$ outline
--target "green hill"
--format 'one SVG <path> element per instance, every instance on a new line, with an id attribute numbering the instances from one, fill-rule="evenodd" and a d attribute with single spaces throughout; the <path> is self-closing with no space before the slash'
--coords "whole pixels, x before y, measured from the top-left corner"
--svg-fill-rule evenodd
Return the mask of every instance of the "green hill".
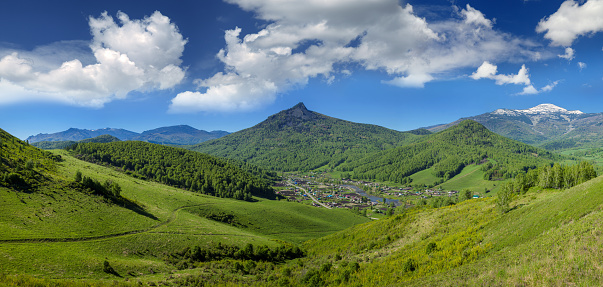
<path id="1" fill-rule="evenodd" d="M 489 162 L 483 165 L 484 179 L 494 179 L 511 178 L 521 172 L 561 158 L 560 156 L 551 153 L 501 136 L 491 132 L 479 123 L 471 120 L 466 120 L 441 132 L 425 137 L 421 141 L 408 145 L 374 153 L 359 160 L 346 162 L 337 168 L 348 173 L 354 178 L 405 183 L 410 183 L 410 176 L 419 172 L 430 169 L 432 174 L 443 182 L 457 175 L 468 165 Z"/>
<path id="2" fill-rule="evenodd" d="M 93 138 L 85 139 L 78 141 L 44 141 L 32 143 L 31 145 L 41 149 L 64 149 L 69 147 L 77 143 L 106 143 L 110 142 L 121 141 L 119 139 L 111 135 L 105 134 L 106 135 L 101 135 Z"/>
<path id="3" fill-rule="evenodd" d="M 596 222 L 602 219 L 603 193 L 603 178 L 601 177 L 566 191 L 529 193 L 523 196 L 517 196 L 510 212 L 500 216 L 492 199 L 470 200 L 453 206 L 436 209 L 415 209 L 390 218 L 361 225 L 326 237 L 308 241 L 304 245 L 312 255 L 303 268 L 292 267 L 292 276 L 301 282 L 310 280 L 300 269 L 312 270 L 316 276 L 315 280 L 327 285 L 338 285 L 348 281 L 365 286 L 388 286 L 393 285 L 416 286 L 553 286 L 570 285 L 599 286 L 603 280 L 598 270 L 600 237 Z M 348 262 L 360 262 L 357 269 L 350 270 Z M 320 272 L 324 264 L 331 264 L 330 272 Z"/>
<path id="4" fill-rule="evenodd" d="M 271 116 L 267 119 L 253 127 L 233 133 L 218 139 L 195 145 L 190 149 L 217 156 L 232 158 L 275 170 L 286 171 L 312 170 L 327 165 L 332 168 L 347 160 L 361 157 L 368 153 L 388 149 L 414 141 L 422 136 L 411 133 L 404 133 L 373 125 L 355 123 L 326 116 L 306 109 L 302 102 L 290 109 L 285 110 Z M 424 134 L 424 131 L 418 131 L 417 134 Z"/>
<path id="5" fill-rule="evenodd" d="M 111 166 L 99 165 L 76 159 L 62 149 L 52 153 L 34 148 L 2 131 L 2 151 L 0 158 L 2 171 L 23 171 L 28 161 L 35 161 L 34 170 L 41 175 L 30 189 L 23 190 L 4 183 L 0 184 L 0 204 L 3 210 L 0 214 L 0 286 L 25 285 L 53 285 L 66 286 L 94 284 L 128 284 L 124 280 L 156 282 L 171 276 L 177 268 L 169 259 L 171 255 L 194 247 L 211 248 L 216 245 L 242 247 L 252 243 L 259 252 L 266 246 L 272 250 L 282 245 L 289 246 L 314 238 L 326 235 L 369 220 L 345 210 L 327 210 L 292 202 L 256 198 L 249 202 L 206 195 L 168 186 L 155 181 L 141 180 Z M 120 186 L 120 196 L 130 202 L 114 200 L 84 186 L 84 180 L 77 181 L 78 173 L 97 182 Z M 106 144 L 79 144 L 84 146 L 125 144 L 118 142 Z M 171 151 L 161 149 L 163 156 L 169 157 Z M 185 155 L 192 152 L 176 149 Z M 280 262 L 268 263 L 272 268 Z M 224 161 L 216 161 L 221 165 L 228 166 Z M 60 281 L 47 281 L 50 277 Z"/>
<path id="6" fill-rule="evenodd" d="M 40 150 L 14 137 L 0 128 L 0 186 L 4 186 L 22 189 L 31 189 L 43 183 L 46 179 L 45 173 L 50 170 L 54 169 L 56 162 L 61 160 L 61 157 L 53 154 L 49 152 Z"/>
<path id="7" fill-rule="evenodd" d="M 600 222 L 603 218 L 603 176 L 566 190 L 532 188 L 525 193 L 512 192 L 508 209 L 501 214 L 496 198 L 472 199 L 441 208 L 418 206 L 408 209 L 397 209 L 395 215 L 371 222 L 346 210 L 330 210 L 303 205 L 298 203 L 257 198 L 251 202 L 209 196 L 130 176 L 120 170 L 79 160 L 62 150 L 51 153 L 38 150 L 2 133 L 2 170 L 19 171 L 24 163 L 36 159 L 44 163 L 34 169 L 42 176 L 35 187 L 23 192 L 8 185 L 0 185 L 0 201 L 4 209 L 0 216 L 0 281 L 7 286 L 36 285 L 85 286 L 89 284 L 158 285 L 357 286 L 563 286 L 567 285 L 600 286 L 603 282 L 600 270 L 601 242 Z M 439 146 L 438 139 L 458 145 L 467 144 L 508 150 L 514 154 L 536 157 L 531 149 L 524 155 L 525 146 L 512 141 L 503 140 L 484 131 L 482 126 L 469 121 L 460 124 L 455 133 L 438 133 L 425 138 L 431 145 Z M 74 180 L 78 171 L 100 182 L 110 181 L 121 187 L 121 195 L 142 208 L 138 210 L 123 207 L 107 198 L 81 188 Z M 119 142 L 106 144 L 80 144 L 84 146 L 105 145 L 119 147 Z M 301 243 L 300 250 L 290 246 Z M 537 173 L 546 174 L 546 166 Z M 166 150 L 161 150 L 164 156 L 170 153 Z"/>
<path id="8" fill-rule="evenodd" d="M 138 177 L 151 179 L 165 184 L 205 194 L 223 197 L 250 200 L 252 195 L 273 198 L 275 195 L 269 181 L 254 175 L 227 161 L 211 156 L 178 148 L 137 141 L 126 141 L 128 142 L 96 143 L 81 143 L 70 147 L 76 157 L 92 162 L 96 162 L 113 166 Z"/>

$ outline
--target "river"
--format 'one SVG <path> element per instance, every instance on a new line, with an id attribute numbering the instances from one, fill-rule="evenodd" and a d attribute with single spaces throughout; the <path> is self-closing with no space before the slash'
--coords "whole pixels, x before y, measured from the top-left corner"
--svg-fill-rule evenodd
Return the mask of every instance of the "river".
<path id="1" fill-rule="evenodd" d="M 359 194 L 368 198 L 373 202 L 377 202 L 381 203 L 383 202 L 383 198 L 367 194 L 366 192 L 356 186 L 350 185 L 343 185 L 343 187 L 351 188 L 353 191 Z M 387 204 L 394 203 L 395 206 L 400 206 L 399 200 L 385 198 Z"/>

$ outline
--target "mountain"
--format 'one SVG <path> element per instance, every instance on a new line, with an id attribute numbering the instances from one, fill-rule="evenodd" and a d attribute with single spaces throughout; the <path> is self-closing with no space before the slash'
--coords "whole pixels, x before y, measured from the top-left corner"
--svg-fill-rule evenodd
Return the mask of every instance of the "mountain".
<path id="1" fill-rule="evenodd" d="M 189 148 L 193 150 L 218 156 L 242 160 L 249 163 L 281 171 L 310 170 L 325 166 L 332 168 L 348 160 L 361 157 L 368 153 L 387 149 L 413 142 L 422 137 L 413 133 L 399 132 L 375 125 L 355 123 L 330 117 L 307 109 L 302 102 L 291 108 L 270 116 L 264 121 L 250 128 L 236 132 L 215 140 L 208 141 Z"/>
<path id="2" fill-rule="evenodd" d="M 442 183 L 458 174 L 468 165 L 490 162 L 482 168 L 485 179 L 513 178 L 517 173 L 545 164 L 549 164 L 560 157 L 551 153 L 551 152 L 509 139 L 491 132 L 482 125 L 472 120 L 464 120 L 458 124 L 438 133 L 430 135 L 415 143 L 375 153 L 358 160 L 347 162 L 337 168 L 342 171 L 347 172 L 354 178 L 405 183 L 409 183 L 409 176 L 424 170 L 430 169 L 434 176 L 440 178 Z"/>
<path id="3" fill-rule="evenodd" d="M 118 138 L 110 135 L 102 135 L 92 138 L 85 139 L 78 141 L 44 141 L 31 143 L 31 145 L 41 149 L 63 149 L 71 146 L 77 143 L 105 143 L 117 141 L 121 141 Z"/>
<path id="4" fill-rule="evenodd" d="M 221 137 L 230 133 L 223 131 L 213 131 L 209 132 L 201 130 L 185 125 L 179 125 L 177 126 L 163 127 L 146 131 L 142 133 L 138 133 L 122 129 L 107 128 L 94 130 L 71 128 L 65 131 L 51 134 L 39 134 L 35 136 L 31 136 L 26 140 L 31 143 L 44 142 L 55 142 L 74 141 L 74 142 L 97 137 L 101 135 L 109 135 L 124 141 L 131 140 L 145 141 L 153 143 L 179 145 L 192 145 L 200 143 L 204 141 Z"/>
<path id="5" fill-rule="evenodd" d="M 480 123 L 490 130 L 500 135 L 529 144 L 536 145 L 542 145 L 545 147 L 552 148 L 559 145 L 550 144 L 560 140 L 566 142 L 565 147 L 569 147 L 603 142 L 603 113 L 588 114 L 577 110 L 570 111 L 552 104 L 542 104 L 532 108 L 522 110 L 498 109 L 492 112 L 466 118 L 460 119 L 452 123 L 430 127 L 426 129 L 435 132 L 440 131 L 457 124 L 466 119 L 470 119 Z"/>
<path id="6" fill-rule="evenodd" d="M 121 140 L 130 140 L 139 135 L 138 133 L 123 129 L 107 128 L 94 130 L 71 128 L 67 130 L 62 132 L 47 134 L 40 134 L 33 136 L 28 137 L 27 140 L 28 142 L 33 143 L 44 141 L 78 141 L 91 138 L 97 137 L 103 135 L 110 135 L 115 137 Z"/>
<path id="7" fill-rule="evenodd" d="M 227 131 L 213 131 L 209 132 L 196 129 L 187 125 L 179 125 L 177 126 L 163 127 L 146 131 L 135 137 L 132 139 L 135 140 L 144 141 L 153 143 L 166 144 L 189 145 L 198 144 L 205 141 L 222 137 L 229 134 Z"/>

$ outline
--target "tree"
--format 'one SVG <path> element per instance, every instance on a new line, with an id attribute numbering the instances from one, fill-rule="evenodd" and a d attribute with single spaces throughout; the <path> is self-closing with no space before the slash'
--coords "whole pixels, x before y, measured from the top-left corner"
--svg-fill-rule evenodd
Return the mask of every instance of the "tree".
<path id="1" fill-rule="evenodd" d="M 500 213 L 502 214 L 506 213 L 509 209 L 509 205 L 512 193 L 513 184 L 511 183 L 506 183 L 508 184 L 503 185 L 499 191 L 497 195 L 497 206 L 499 210 Z"/>
<path id="2" fill-rule="evenodd" d="M 465 189 L 461 192 L 460 197 L 460 201 L 462 201 L 470 199 L 474 196 L 473 195 L 472 191 L 468 189 Z"/>
<path id="3" fill-rule="evenodd" d="M 78 170 L 75 175 L 75 182 L 79 182 L 78 183 L 82 181 L 82 175 L 81 171 Z"/>

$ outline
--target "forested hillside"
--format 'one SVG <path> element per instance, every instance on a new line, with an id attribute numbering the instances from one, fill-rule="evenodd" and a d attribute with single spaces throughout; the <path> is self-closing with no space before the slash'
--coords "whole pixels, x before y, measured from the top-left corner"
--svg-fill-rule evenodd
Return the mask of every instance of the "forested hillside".
<path id="1" fill-rule="evenodd" d="M 243 164 L 232 164 L 225 160 L 200 153 L 177 148 L 142 142 L 116 142 L 103 144 L 93 143 L 81 143 L 72 147 L 73 154 L 78 158 L 93 162 L 102 163 L 120 168 L 124 171 L 138 177 L 151 179 L 169 185 L 190 190 L 196 192 L 222 197 L 250 200 L 252 195 L 267 197 L 274 197 L 274 192 L 270 186 L 269 175 L 264 175 L 263 178 L 255 175 L 242 169 Z M 261 173 L 261 170 L 256 170 L 255 173 Z"/>
<path id="2" fill-rule="evenodd" d="M 408 133 L 400 132 L 374 125 L 355 123 L 326 116 L 306 109 L 303 102 L 291 108 L 271 116 L 266 120 L 253 127 L 234 133 L 218 139 L 202 143 L 191 148 L 193 150 L 218 156 L 238 159 L 260 166 L 282 171 L 299 171 L 315 169 L 327 165 L 334 167 L 351 158 L 359 158 L 370 152 L 380 151 L 399 146 L 415 141 L 426 132 Z"/>
<path id="3" fill-rule="evenodd" d="M 416 143 L 376 153 L 356 161 L 346 162 L 338 168 L 354 178 L 408 183 L 410 175 L 429 168 L 433 168 L 434 175 L 446 180 L 456 175 L 467 165 L 474 163 L 482 163 L 489 162 L 482 167 L 486 173 L 486 179 L 501 178 L 511 178 L 523 171 L 551 162 L 561 157 L 544 150 L 540 149 L 494 134 L 477 122 L 470 120 L 466 120 L 455 126 L 436 134 L 431 135 Z"/>
<path id="4" fill-rule="evenodd" d="M 42 183 L 45 179 L 44 172 L 54 168 L 55 162 L 60 161 L 60 156 L 56 156 L 49 152 L 40 150 L 20 140 L 0 129 L 0 186 L 8 186 L 19 189 L 30 189 Z"/>
<path id="5" fill-rule="evenodd" d="M 603 119 L 603 113 L 584 113 L 580 111 L 569 111 L 563 108 L 550 104 L 542 104 L 532 108 L 523 110 L 501 109 L 488 113 L 460 119 L 451 123 L 430 127 L 429 131 L 436 132 L 457 124 L 466 119 L 470 119 L 478 122 L 490 130 L 500 135 L 525 143 L 551 150 L 586 147 L 587 148 L 598 147 L 603 141 L 602 135 L 603 127 L 601 123 Z"/>
<path id="6" fill-rule="evenodd" d="M 64 149 L 69 147 L 77 143 L 105 143 L 117 141 L 121 141 L 119 139 L 111 135 L 105 134 L 106 135 L 101 135 L 93 138 L 85 139 L 78 141 L 43 141 L 30 144 L 41 149 Z"/>

